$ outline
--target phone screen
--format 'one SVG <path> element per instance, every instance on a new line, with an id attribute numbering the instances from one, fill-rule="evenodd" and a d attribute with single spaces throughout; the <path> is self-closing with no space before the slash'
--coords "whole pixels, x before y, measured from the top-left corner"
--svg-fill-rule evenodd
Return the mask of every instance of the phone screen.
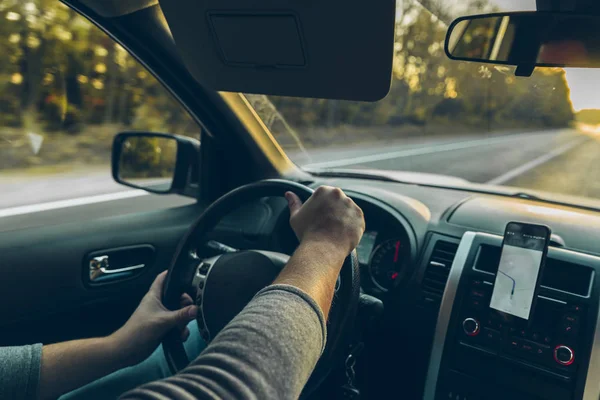
<path id="1" fill-rule="evenodd" d="M 525 320 L 529 320 L 538 284 L 538 280 L 544 259 L 550 234 L 549 229 L 544 226 L 511 222 L 507 225 L 498 270 L 495 281 L 490 307 L 499 311 Z"/>

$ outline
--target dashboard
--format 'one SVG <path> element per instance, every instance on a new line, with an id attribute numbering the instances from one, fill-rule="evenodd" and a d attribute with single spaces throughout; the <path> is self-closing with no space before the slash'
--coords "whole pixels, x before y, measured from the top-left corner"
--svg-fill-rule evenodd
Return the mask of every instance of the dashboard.
<path id="1" fill-rule="evenodd" d="M 600 215 L 597 211 L 525 199 L 406 184 L 355 179 L 337 178 L 317 183 L 341 187 L 364 210 L 367 229 L 357 250 L 363 271 L 361 284 L 364 292 L 380 298 L 384 302 L 385 316 L 379 330 L 366 339 L 372 357 L 366 369 L 368 386 L 366 398 L 478 399 L 597 399 L 600 393 L 596 380 L 600 372 L 600 335 L 597 331 L 600 289 Z M 547 264 L 530 326 L 522 327 L 489 318 L 490 294 L 495 281 L 504 229 L 510 220 L 548 225 L 553 233 Z M 473 335 L 471 320 L 478 327 Z"/>
<path id="2" fill-rule="evenodd" d="M 361 270 L 362 287 L 369 292 L 377 294 L 383 294 L 393 289 L 406 278 L 416 257 L 416 241 L 411 227 L 407 220 L 400 214 L 392 210 L 386 208 L 384 204 L 380 204 L 376 201 L 370 201 L 355 194 L 354 199 L 362 209 L 365 215 L 366 229 L 360 242 L 356 249 Z"/>
<path id="3" fill-rule="evenodd" d="M 600 376 L 600 332 L 598 315 L 600 291 L 600 211 L 502 195 L 487 194 L 464 190 L 344 177 L 318 180 L 312 183 L 312 187 L 327 185 L 340 187 L 364 210 L 366 231 L 357 249 L 361 271 L 362 292 L 378 298 L 383 302 L 384 310 L 381 320 L 356 327 L 363 330 L 364 358 L 357 366 L 357 377 L 362 383 L 362 395 L 366 398 L 449 399 L 532 399 L 536 400 L 599 399 L 600 387 L 594 379 Z M 548 225 L 553 232 L 550 249 L 532 325 L 523 329 L 488 318 L 490 291 L 494 285 L 504 229 L 509 221 Z M 287 252 L 293 251 L 296 242 L 289 228 L 285 201 L 278 199 L 255 205 L 252 213 L 242 212 L 230 225 L 232 235 L 221 233 L 223 242 L 234 236 L 244 238 L 244 243 L 228 243 L 238 248 L 260 248 L 261 243 L 250 238 L 262 235 L 275 241 L 261 244 L 266 248 Z M 239 235 L 239 219 L 241 215 L 260 215 L 261 222 L 246 220 L 244 235 Z"/>
<path id="4" fill-rule="evenodd" d="M 405 238 L 399 236 L 377 241 L 378 231 L 366 231 L 357 249 L 358 257 L 360 265 L 367 268 L 373 285 L 379 289 L 386 292 L 394 287 L 394 283 L 402 278 L 401 274 L 405 274 L 409 266 L 406 265 L 411 258 L 410 249 L 406 244 Z"/>

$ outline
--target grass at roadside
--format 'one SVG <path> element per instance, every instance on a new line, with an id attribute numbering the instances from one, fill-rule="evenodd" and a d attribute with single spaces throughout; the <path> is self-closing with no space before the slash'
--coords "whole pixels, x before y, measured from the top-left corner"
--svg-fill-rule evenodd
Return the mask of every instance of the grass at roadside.
<path id="1" fill-rule="evenodd" d="M 111 154 L 112 139 L 116 133 L 120 131 L 119 126 L 109 126 L 105 125 L 91 127 L 80 134 L 74 135 L 62 132 L 32 132 L 36 137 L 41 136 L 42 142 L 38 152 L 34 152 L 30 135 L 22 129 L 10 128 L 0 128 L 0 169 L 5 173 L 9 170 L 38 174 L 43 173 L 56 173 L 74 168 L 95 165 L 108 165 Z"/>
<path id="2" fill-rule="evenodd" d="M 46 175 L 54 175 L 74 173 L 80 174 L 91 173 L 96 173 L 99 171 L 108 171 L 109 167 L 107 164 L 87 164 L 83 165 L 77 164 L 58 164 L 54 165 L 41 165 L 24 168 L 19 168 L 2 170 L 1 176 L 0 178 L 11 178 L 15 177 L 24 178 L 31 176 L 32 177 L 38 177 Z"/>

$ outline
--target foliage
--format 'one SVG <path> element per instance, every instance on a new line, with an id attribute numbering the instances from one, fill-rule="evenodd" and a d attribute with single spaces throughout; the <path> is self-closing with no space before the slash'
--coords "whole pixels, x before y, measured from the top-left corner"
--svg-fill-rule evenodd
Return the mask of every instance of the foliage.
<path id="1" fill-rule="evenodd" d="M 576 120 L 579 122 L 591 125 L 600 125 L 600 110 L 594 109 L 584 109 L 579 111 L 576 115 Z"/>
<path id="2" fill-rule="evenodd" d="M 177 151 L 177 144 L 175 140 L 167 138 L 151 137 L 130 137 L 124 141 L 121 154 L 119 171 L 121 179 L 127 180 L 131 180 L 147 178 L 172 178 L 175 170 Z"/>
<path id="3" fill-rule="evenodd" d="M 198 137 L 198 128 L 186 112 L 150 74 L 120 46 L 94 25 L 57 0 L 0 0 L 0 72 L 0 128 L 22 128 L 21 138 L 15 138 L 14 131 L 0 133 L 0 168 L 55 163 L 56 157 L 66 163 L 80 161 L 77 154 L 84 154 L 92 145 L 101 154 L 92 158 L 106 160 L 110 155 L 110 141 L 108 147 L 100 140 L 106 140 L 106 129 L 113 129 L 112 135 L 120 130 L 132 129 L 152 131 L 161 131 Z M 44 136 L 44 145 L 39 154 L 32 155 L 28 145 L 22 143 L 29 131 Z M 49 154 L 47 144 L 66 134 L 73 137 L 69 140 L 63 139 L 64 148 L 57 147 L 58 154 Z M 90 133 L 103 131 L 94 142 Z"/>
<path id="4" fill-rule="evenodd" d="M 482 133 L 495 130 L 520 129 L 543 129 L 567 126 L 574 117 L 564 69 L 536 69 L 530 78 L 514 77 L 514 68 L 453 61 L 448 59 L 444 52 L 444 41 L 448 22 L 453 18 L 452 13 L 467 14 L 495 11 L 485 0 L 472 1 L 461 9 L 448 10 L 443 7 L 448 1 L 425 0 L 418 3 L 413 0 L 399 2 L 403 8 L 397 21 L 392 86 L 386 98 L 375 103 L 365 103 L 331 100 L 272 97 L 268 99 L 291 126 L 297 130 L 292 133 L 307 146 L 318 146 L 355 141 L 390 139 L 405 134 L 444 134 L 458 131 Z M 274 119 L 260 110 L 268 110 L 260 96 L 249 96 L 251 103 L 259 108 L 259 114 L 264 118 Z M 284 143 L 289 140 L 289 131 L 271 128 L 277 138 Z M 350 130 L 355 131 L 353 136 L 343 135 Z M 421 4 L 434 11 L 434 15 Z"/>

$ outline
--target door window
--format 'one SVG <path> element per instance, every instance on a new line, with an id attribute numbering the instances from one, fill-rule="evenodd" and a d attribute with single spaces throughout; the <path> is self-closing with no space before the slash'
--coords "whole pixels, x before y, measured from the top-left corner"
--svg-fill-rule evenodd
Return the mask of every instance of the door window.
<path id="1" fill-rule="evenodd" d="M 118 131 L 137 130 L 181 134 L 198 138 L 200 130 L 198 126 L 160 83 L 120 46 L 94 25 L 60 2 L 38 0 L 25 2 L 10 0 L 0 0 L 0 130 L 0 216 L 36 210 L 36 205 L 41 205 L 40 209 L 49 209 L 47 204 L 75 200 L 74 204 L 85 204 L 87 198 L 97 199 L 102 195 L 107 199 L 133 197 L 132 189 L 119 185 L 112 180 L 110 172 L 111 141 Z"/>

